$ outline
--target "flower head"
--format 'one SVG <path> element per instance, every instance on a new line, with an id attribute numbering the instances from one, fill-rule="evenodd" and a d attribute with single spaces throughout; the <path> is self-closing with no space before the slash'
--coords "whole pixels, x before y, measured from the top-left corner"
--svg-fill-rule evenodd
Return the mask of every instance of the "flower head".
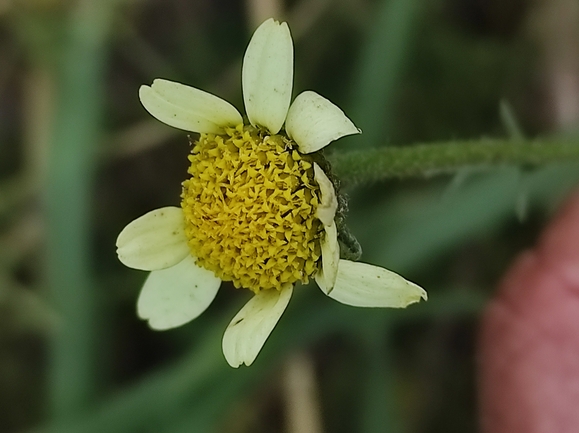
<path id="1" fill-rule="evenodd" d="M 245 54 L 242 71 L 243 96 L 249 124 L 245 124 L 236 108 L 216 96 L 182 84 L 158 79 L 150 86 L 142 86 L 139 93 L 142 104 L 157 119 L 171 126 L 200 134 L 192 149 L 188 179 L 183 182 L 181 207 L 167 207 L 152 211 L 132 222 L 120 233 L 117 242 L 119 260 L 129 267 L 151 271 L 141 291 L 137 305 L 138 314 L 154 329 L 167 329 L 183 325 L 201 314 L 213 300 L 222 281 L 230 281 L 238 288 L 248 288 L 255 294 L 231 321 L 223 336 L 223 352 L 228 363 L 234 367 L 253 362 L 288 304 L 296 282 L 307 283 L 312 277 L 326 295 L 345 304 L 368 307 L 403 307 L 427 297 L 422 288 L 383 268 L 341 259 L 335 218 L 338 205 L 334 184 L 325 173 L 328 164 L 318 151 L 340 137 L 360 132 L 338 107 L 313 91 L 302 92 L 290 105 L 293 76 L 293 44 L 287 24 L 268 19 L 255 31 Z"/>

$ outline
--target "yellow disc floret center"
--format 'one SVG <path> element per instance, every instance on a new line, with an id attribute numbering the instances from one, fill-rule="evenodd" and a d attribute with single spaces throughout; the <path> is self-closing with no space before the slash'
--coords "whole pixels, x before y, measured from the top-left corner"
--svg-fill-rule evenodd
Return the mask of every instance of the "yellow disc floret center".
<path id="1" fill-rule="evenodd" d="M 274 288 L 280 290 L 282 286 L 300 281 L 305 284 L 318 267 L 322 226 L 315 216 L 320 196 L 319 189 L 314 179 L 313 164 L 309 156 L 300 154 L 291 140 L 281 135 L 270 135 L 254 127 L 240 125 L 235 128 L 228 128 L 225 135 L 202 134 L 195 144 L 189 157 L 191 164 L 188 172 L 191 177 L 183 183 L 182 204 L 186 222 L 186 232 L 189 247 L 198 264 L 212 271 L 224 281 L 232 281 L 236 287 L 246 287 L 257 293 L 261 290 Z"/>

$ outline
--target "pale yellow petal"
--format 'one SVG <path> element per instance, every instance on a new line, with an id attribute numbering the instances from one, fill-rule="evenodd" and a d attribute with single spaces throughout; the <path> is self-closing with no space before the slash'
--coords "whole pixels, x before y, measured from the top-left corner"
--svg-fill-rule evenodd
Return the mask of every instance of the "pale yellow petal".
<path id="1" fill-rule="evenodd" d="M 294 140 L 301 152 L 307 154 L 320 150 L 331 142 L 347 135 L 362 133 L 344 113 L 341 109 L 328 100 L 313 91 L 305 91 L 296 98 L 289 109 L 286 121 L 286 130 L 290 138 Z"/>
<path id="2" fill-rule="evenodd" d="M 227 361 L 231 366 L 236 368 L 243 364 L 248 366 L 252 364 L 289 303 L 293 290 L 293 286 L 289 285 L 279 290 L 271 289 L 261 291 L 246 303 L 229 324 L 224 334 L 222 344 L 223 352 Z"/>
<path id="3" fill-rule="evenodd" d="M 124 228 L 119 235 L 116 242 L 118 258 L 122 263 L 131 268 L 145 270 L 158 270 L 173 266 L 181 261 L 190 253 L 184 231 L 184 217 L 181 208 L 173 207 L 165 207 L 150 212 L 133 221 Z"/>
<path id="4" fill-rule="evenodd" d="M 324 226 L 325 230 L 325 235 L 322 239 L 321 243 L 322 263 L 322 268 L 316 273 L 315 278 L 317 284 L 325 294 L 329 294 L 334 288 L 336 282 L 340 257 L 339 243 L 337 237 L 337 230 L 335 222 L 332 222 L 332 224 L 328 226 Z"/>
<path id="5" fill-rule="evenodd" d="M 222 134 L 225 126 L 235 126 L 242 123 L 242 117 L 236 108 L 229 103 L 216 96 L 198 89 L 175 82 L 162 79 L 155 79 L 151 87 L 143 85 L 138 92 L 141 102 L 150 114 L 162 122 L 173 127 L 192 132 Z"/>
<path id="6" fill-rule="evenodd" d="M 140 293 L 137 304 L 137 312 L 139 317 L 148 321 L 150 327 L 157 330 L 164 330 L 180 326 L 194 319 L 204 312 L 214 299 L 222 281 L 210 271 L 198 266 L 192 256 L 188 256 L 178 264 L 170 268 L 151 272 Z"/>
<path id="7" fill-rule="evenodd" d="M 321 169 L 317 163 L 314 163 L 314 177 L 320 188 L 321 199 L 316 212 L 316 216 L 323 224 L 327 226 L 333 223 L 338 204 L 335 189 L 333 184 L 322 169 Z"/>
<path id="8" fill-rule="evenodd" d="M 425 290 L 395 273 L 383 268 L 363 263 L 340 260 L 339 262 L 337 279 L 333 289 L 328 296 L 344 304 L 361 307 L 380 307 L 403 308 L 411 304 L 427 299 L 427 294 Z"/>
<path id="9" fill-rule="evenodd" d="M 280 23 L 272 19 L 267 19 L 255 32 L 249 44 L 243 60 L 242 77 L 243 96 L 247 115 L 252 125 L 266 127 L 271 134 L 277 134 L 284 123 L 290 103 L 293 80 L 293 44 L 290 32 L 286 23 Z"/>

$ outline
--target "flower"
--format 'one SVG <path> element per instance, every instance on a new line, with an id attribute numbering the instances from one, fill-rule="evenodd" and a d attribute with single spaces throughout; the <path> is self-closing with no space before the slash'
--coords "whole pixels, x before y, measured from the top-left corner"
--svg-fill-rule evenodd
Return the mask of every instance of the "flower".
<path id="1" fill-rule="evenodd" d="M 288 25 L 269 19 L 256 30 L 245 53 L 242 70 L 243 97 L 250 124 L 245 124 L 237 109 L 224 100 L 198 89 L 156 78 L 151 86 L 141 86 L 139 94 L 142 104 L 155 118 L 171 126 L 200 134 L 190 154 L 189 178 L 183 184 L 181 207 L 165 207 L 148 213 L 127 225 L 116 240 L 119 260 L 128 267 L 151 271 L 140 293 L 137 304 L 138 316 L 147 320 L 151 328 L 161 330 L 180 326 L 199 316 L 212 302 L 222 281 L 232 281 L 236 287 L 249 289 L 255 294 L 230 322 L 223 337 L 222 348 L 227 362 L 234 367 L 253 362 L 287 306 L 297 282 L 307 283 L 312 276 L 326 295 L 344 304 L 366 307 L 403 307 L 428 297 L 423 289 L 392 272 L 376 266 L 341 259 L 335 219 L 338 203 L 334 184 L 326 174 L 329 165 L 318 151 L 340 137 L 361 132 L 338 107 L 315 92 L 306 91 L 297 96 L 290 107 L 293 76 L 293 45 Z"/>

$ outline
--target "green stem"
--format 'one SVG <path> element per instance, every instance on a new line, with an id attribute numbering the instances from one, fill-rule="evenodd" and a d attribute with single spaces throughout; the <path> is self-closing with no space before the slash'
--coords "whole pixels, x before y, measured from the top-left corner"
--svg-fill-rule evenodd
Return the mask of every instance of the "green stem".
<path id="1" fill-rule="evenodd" d="M 420 2 L 416 0 L 383 0 L 376 3 L 372 21 L 368 26 L 368 38 L 360 55 L 359 66 L 356 74 L 351 114 L 353 119 L 359 119 L 358 126 L 364 130 L 365 139 L 361 146 L 368 148 L 378 145 L 382 136 L 391 134 L 393 115 L 393 108 L 396 104 L 396 94 L 402 73 L 409 58 L 408 50 L 418 27 L 417 22 L 420 15 L 419 7 Z M 354 140 L 349 140 L 350 146 L 355 146 Z"/>
<path id="2" fill-rule="evenodd" d="M 111 21 L 114 1 L 82 0 L 76 3 L 66 21 L 66 37 L 62 42 L 62 50 L 57 74 L 58 98 L 51 142 L 46 190 L 47 230 L 47 271 L 52 300 L 59 316 L 59 326 L 52 339 L 50 375 L 51 411 L 55 421 L 60 421 L 87 407 L 94 397 L 97 386 L 98 352 L 95 346 L 98 331 L 95 325 L 97 316 L 96 299 L 91 280 L 90 247 L 91 194 L 93 173 L 96 163 L 95 150 L 100 138 L 100 122 L 103 103 L 103 79 L 106 57 L 106 38 Z"/>
<path id="3" fill-rule="evenodd" d="M 363 184 L 393 178 L 425 177 L 440 174 L 452 174 L 466 167 L 487 168 L 500 165 L 524 165 L 539 166 L 549 163 L 579 160 L 579 143 L 554 139 L 531 142 L 505 140 L 462 141 L 436 144 L 421 144 L 404 147 L 389 147 L 332 154 L 330 158 L 334 172 L 349 184 Z"/>

